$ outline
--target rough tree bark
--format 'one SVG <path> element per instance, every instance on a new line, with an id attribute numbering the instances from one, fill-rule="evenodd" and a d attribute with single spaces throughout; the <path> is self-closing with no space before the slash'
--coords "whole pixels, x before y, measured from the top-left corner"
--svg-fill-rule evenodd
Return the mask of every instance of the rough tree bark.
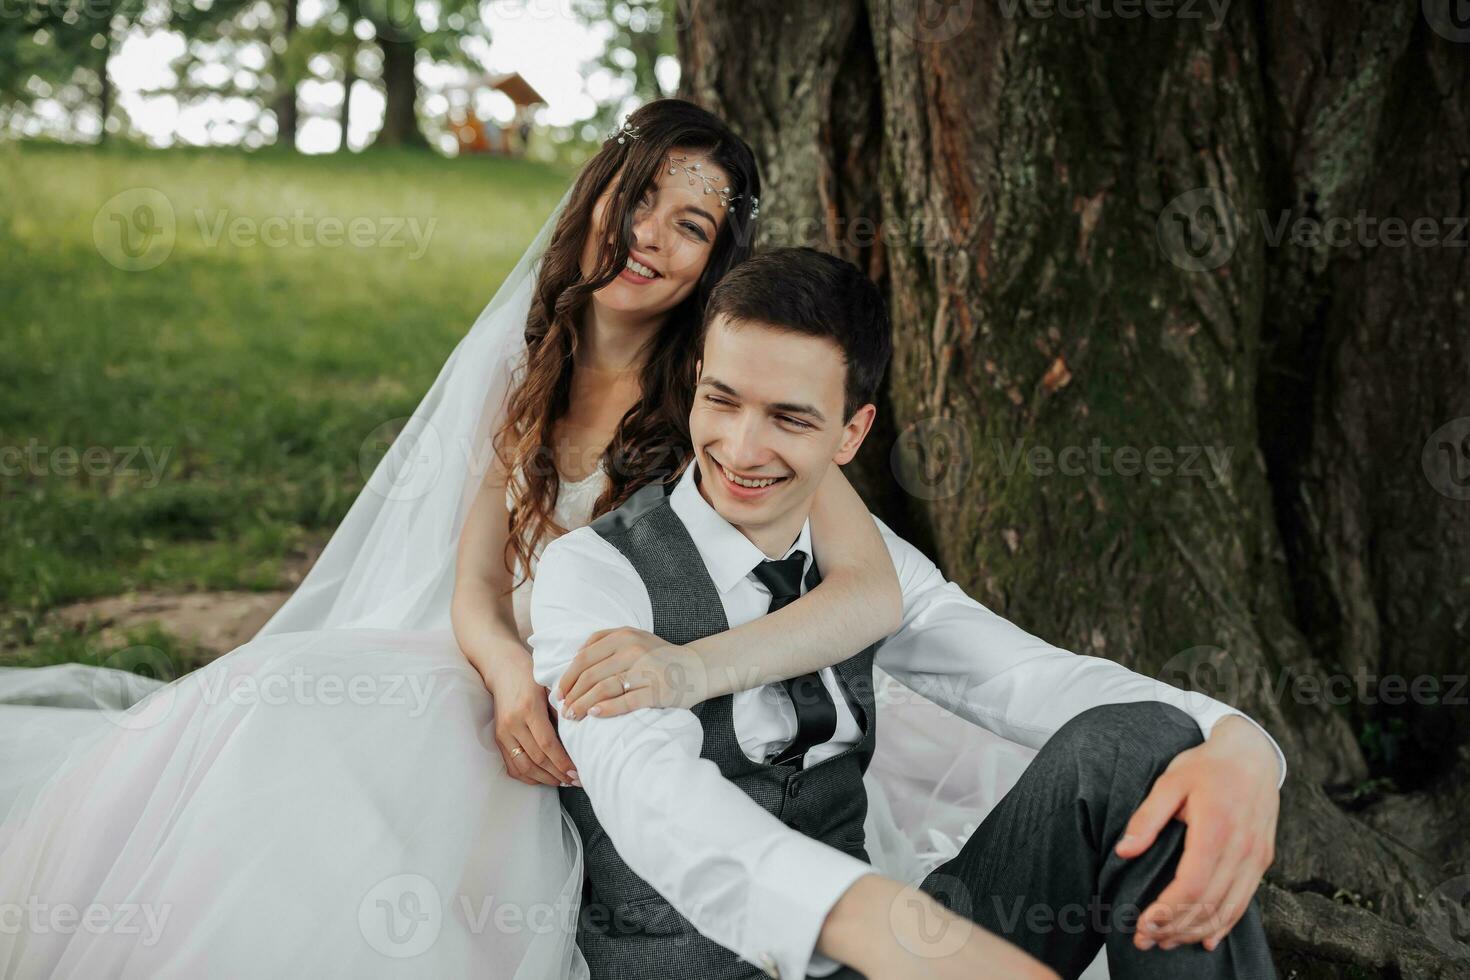
<path id="1" fill-rule="evenodd" d="M 688 7 L 680 37 L 684 95 L 726 116 L 756 147 L 764 173 L 763 241 L 814 245 L 860 262 L 889 291 L 896 349 L 882 411 L 892 422 L 864 451 L 859 482 L 873 507 L 927 549 L 972 594 L 1040 636 L 1236 703 L 1271 730 L 1289 757 L 1275 865 L 1260 893 L 1283 977 L 1470 977 L 1470 936 L 1450 908 L 1470 887 L 1465 833 L 1470 727 L 1465 706 L 1341 696 L 1344 676 L 1434 678 L 1447 696 L 1470 651 L 1470 492 L 1456 479 L 1470 462 L 1470 360 L 1464 245 L 1432 248 L 1293 244 L 1292 223 L 1358 215 L 1433 220 L 1445 240 L 1466 212 L 1470 41 L 1414 4 L 1173 4 L 1171 16 L 1098 16 L 1100 6 L 969 0 L 826 0 L 817 4 L 704 2 Z"/>

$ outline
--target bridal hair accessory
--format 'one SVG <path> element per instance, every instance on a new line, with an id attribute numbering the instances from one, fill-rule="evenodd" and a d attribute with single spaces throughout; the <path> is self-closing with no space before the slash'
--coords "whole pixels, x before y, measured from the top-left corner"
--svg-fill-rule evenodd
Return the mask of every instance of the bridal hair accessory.
<path id="1" fill-rule="evenodd" d="M 722 206 L 728 209 L 744 195 L 732 195 L 728 184 L 716 186 L 712 178 L 702 171 L 702 161 L 697 161 L 691 165 L 687 165 L 688 155 L 671 156 L 670 155 L 668 174 L 675 175 L 682 171 L 686 175 L 689 185 L 693 186 L 697 180 L 702 182 L 704 193 L 715 193 L 719 199 Z M 752 196 L 749 217 L 753 219 L 757 217 L 759 212 L 759 198 Z"/>
<path id="2" fill-rule="evenodd" d="M 630 125 L 626 117 L 621 128 L 615 129 L 608 134 L 607 139 L 616 139 L 619 144 L 624 144 L 630 139 L 636 140 L 640 138 L 639 127 Z"/>

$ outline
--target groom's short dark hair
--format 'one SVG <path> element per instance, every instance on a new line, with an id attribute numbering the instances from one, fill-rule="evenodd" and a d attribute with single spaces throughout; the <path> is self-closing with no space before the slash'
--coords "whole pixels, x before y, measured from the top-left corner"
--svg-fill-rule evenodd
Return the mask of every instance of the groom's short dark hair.
<path id="1" fill-rule="evenodd" d="M 891 327 L 884 298 L 876 285 L 852 263 L 809 247 L 781 247 L 760 252 L 728 272 L 713 289 L 704 314 L 704 332 L 720 314 L 732 322 L 757 323 L 806 335 L 830 338 L 842 349 L 846 368 L 844 421 L 865 404 L 872 402 L 891 355 Z"/>

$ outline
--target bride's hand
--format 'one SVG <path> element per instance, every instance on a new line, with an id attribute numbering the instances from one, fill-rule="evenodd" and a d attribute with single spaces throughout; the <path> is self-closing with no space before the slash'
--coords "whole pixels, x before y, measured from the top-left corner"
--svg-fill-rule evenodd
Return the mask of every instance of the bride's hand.
<path id="1" fill-rule="evenodd" d="M 518 652 L 494 658 L 481 673 L 486 686 L 494 700 L 495 738 L 508 772 L 520 781 L 533 785 L 580 785 L 573 764 L 556 731 L 554 710 L 548 700 L 547 689 L 535 682 L 530 655 L 522 648 Z"/>
<path id="2" fill-rule="evenodd" d="M 567 695 L 562 714 L 571 718 L 620 715 L 644 707 L 692 707 L 706 699 L 709 686 L 703 659 L 687 646 L 669 644 L 653 634 L 629 626 L 598 631 L 589 636 L 557 684 Z"/>

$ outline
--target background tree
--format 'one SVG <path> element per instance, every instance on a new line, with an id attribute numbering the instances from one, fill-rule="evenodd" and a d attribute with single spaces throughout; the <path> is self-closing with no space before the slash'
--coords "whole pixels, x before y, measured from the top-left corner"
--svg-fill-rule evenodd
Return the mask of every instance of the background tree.
<path id="1" fill-rule="evenodd" d="M 814 3 L 693 3 L 679 41 L 683 94 L 728 117 L 757 149 L 767 184 L 761 207 L 768 242 L 814 245 L 857 261 L 888 289 L 896 336 L 882 417 L 909 423 L 876 433 L 858 474 L 874 509 L 926 547 L 969 593 L 1048 640 L 1225 698 L 1263 721 L 1290 760 L 1274 866 L 1260 895 L 1283 977 L 1450 977 L 1470 974 L 1467 920 L 1470 723 L 1458 684 L 1470 645 L 1470 331 L 1466 331 L 1464 221 L 1470 154 L 1470 34 L 1444 4 L 1269 4 L 1197 5 L 1061 8 L 1045 3 L 904 0 L 836 0 Z M 1432 220 L 1442 246 L 1393 247 L 1355 232 L 1346 244 L 1296 242 L 1276 229 L 1359 215 Z M 1374 683 L 1340 703 L 1341 680 L 1352 675 L 1436 682 L 1437 695 L 1390 698 Z"/>
<path id="2" fill-rule="evenodd" d="M 419 85 L 415 68 L 421 58 L 450 64 L 473 65 L 472 51 L 477 41 L 489 42 L 488 32 L 478 14 L 478 0 L 439 0 L 429 5 L 413 0 L 343 0 L 344 7 L 350 9 L 355 6 L 360 16 L 372 24 L 381 56 L 381 79 L 386 98 L 385 117 L 374 144 L 385 146 L 424 146 L 426 142 L 418 117 Z"/>
<path id="3" fill-rule="evenodd" d="M 108 68 L 120 38 L 133 26 L 158 26 L 159 11 L 148 17 L 145 0 L 91 0 L 87 3 L 56 2 L 15 4 L 0 17 L 0 114 L 0 122 L 17 123 L 22 115 L 37 123 L 28 111 L 39 100 L 52 100 L 62 108 L 65 118 L 47 128 L 50 135 L 89 134 L 95 124 L 95 141 L 105 142 L 114 113 L 114 95 Z M 122 120 L 113 120 L 113 128 L 122 128 Z"/>

